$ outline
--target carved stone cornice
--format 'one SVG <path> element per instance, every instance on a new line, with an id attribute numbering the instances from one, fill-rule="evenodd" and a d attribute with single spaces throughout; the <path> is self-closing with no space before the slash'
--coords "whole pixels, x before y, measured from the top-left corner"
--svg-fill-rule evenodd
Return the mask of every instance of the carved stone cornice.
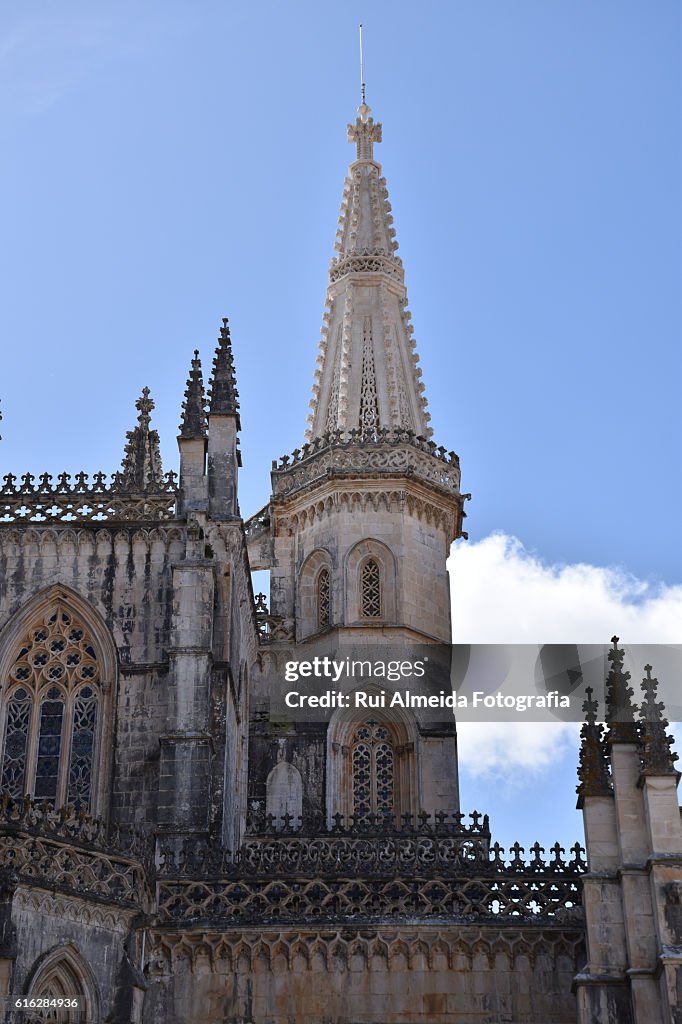
<path id="1" fill-rule="evenodd" d="M 385 430 L 362 435 L 359 431 L 343 432 L 339 431 L 324 436 L 294 452 L 292 456 L 282 458 L 278 464 L 273 463 L 272 484 L 273 496 L 277 498 L 292 494 L 316 482 L 333 476 L 344 477 L 413 477 L 446 495 L 460 497 L 460 479 L 459 460 L 454 453 L 416 436 L 408 430 Z"/>
<path id="2" fill-rule="evenodd" d="M 397 926 L 378 925 L 370 930 L 357 928 L 284 927 L 242 928 L 236 930 L 154 927 L 149 931 L 148 968 L 151 975 L 171 974 L 178 963 L 185 962 L 193 972 L 206 964 L 218 972 L 252 971 L 257 966 L 276 973 L 300 969 L 335 972 L 354 962 L 368 968 L 390 971 L 472 969 L 475 957 L 482 957 L 490 969 L 494 969 L 496 956 L 505 956 L 511 968 L 523 956 L 534 966 L 538 957 L 544 957 L 555 963 L 560 956 L 569 958 L 577 970 L 584 957 L 584 933 L 580 924 L 559 923 L 538 928 L 523 924 L 504 929 L 476 924 L 449 926 L 441 921 L 430 926 L 407 921 Z"/>

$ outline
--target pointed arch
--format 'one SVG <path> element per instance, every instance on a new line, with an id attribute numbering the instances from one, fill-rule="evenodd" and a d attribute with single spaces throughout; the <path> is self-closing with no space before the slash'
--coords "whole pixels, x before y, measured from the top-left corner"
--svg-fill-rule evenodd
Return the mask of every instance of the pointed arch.
<path id="1" fill-rule="evenodd" d="M 334 622 L 334 574 L 331 553 L 322 547 L 310 553 L 304 561 L 299 574 L 297 590 L 297 633 L 300 640 L 328 629 Z"/>
<path id="2" fill-rule="evenodd" d="M 78 804 L 97 817 L 106 815 L 111 765 L 113 706 L 117 675 L 116 647 L 110 631 L 99 612 L 81 595 L 60 583 L 39 592 L 17 611 L 0 633 L 0 785 L 16 798 L 27 794 L 59 805 Z"/>
<path id="3" fill-rule="evenodd" d="M 354 624 L 371 625 L 396 622 L 398 614 L 398 596 L 396 559 L 390 549 L 382 542 L 373 538 L 365 538 L 354 545 L 347 553 L 345 561 L 345 586 L 346 622 Z"/>
<path id="4" fill-rule="evenodd" d="M 356 708 L 353 693 L 361 691 L 371 699 L 381 697 L 382 689 L 372 683 L 358 687 L 350 695 L 350 708 L 336 709 L 330 720 L 327 732 L 326 806 L 328 827 L 333 827 L 335 814 L 342 814 L 348 824 L 352 815 L 359 819 L 383 813 L 393 816 L 398 826 L 403 814 L 411 814 L 415 819 L 420 809 L 421 781 L 420 777 L 419 732 L 416 721 L 409 711 L 401 707 Z M 367 800 L 357 788 L 364 783 L 367 789 Z"/>
<path id="5" fill-rule="evenodd" d="M 38 959 L 28 977 L 25 988 L 25 995 L 34 998 L 52 996 L 58 998 L 66 998 L 76 995 L 81 996 L 81 1005 L 76 1009 L 58 1011 L 61 1015 L 53 1018 L 61 1024 L 71 1024 L 82 1020 L 95 1021 L 100 1019 L 100 1000 L 99 991 L 93 971 L 74 943 L 69 943 L 55 947 Z M 43 1016 L 40 1020 L 50 1019 Z"/>

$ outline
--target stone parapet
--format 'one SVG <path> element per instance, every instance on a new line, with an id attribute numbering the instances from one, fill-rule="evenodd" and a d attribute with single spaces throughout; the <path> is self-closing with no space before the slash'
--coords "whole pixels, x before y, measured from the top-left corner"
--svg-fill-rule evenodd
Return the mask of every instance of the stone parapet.
<path id="1" fill-rule="evenodd" d="M 329 432 L 274 462 L 271 473 L 273 494 L 276 498 L 291 494 L 319 479 L 335 475 L 363 476 L 402 475 L 412 476 L 451 495 L 459 495 L 460 479 L 459 460 L 456 454 L 405 429 L 383 429 L 364 433 L 358 430 Z"/>
<path id="2" fill-rule="evenodd" d="M 89 477 L 84 471 L 73 475 L 61 472 L 54 483 L 52 474 L 44 473 L 36 477 L 28 472 L 19 478 L 11 473 L 3 477 L 4 484 L 0 491 L 0 524 L 34 524 L 126 521 L 165 521 L 175 518 L 177 491 L 177 474 L 169 470 L 161 480 L 143 488 L 128 486 L 124 474 L 119 472 L 113 474 L 108 478 L 102 471 Z"/>

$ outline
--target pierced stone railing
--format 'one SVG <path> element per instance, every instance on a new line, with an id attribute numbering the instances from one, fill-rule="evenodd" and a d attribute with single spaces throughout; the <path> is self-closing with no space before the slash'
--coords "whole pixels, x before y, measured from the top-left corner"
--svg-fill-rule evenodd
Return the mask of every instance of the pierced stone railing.
<path id="1" fill-rule="evenodd" d="M 460 478 L 459 459 L 455 453 L 404 428 L 371 430 L 330 431 L 272 463 L 273 494 L 278 495 L 292 492 L 312 481 L 336 473 L 395 475 L 412 474 L 455 494 L 459 494 Z"/>
<path id="2" fill-rule="evenodd" d="M 72 806 L 56 808 L 51 803 L 36 801 L 27 796 L 21 800 L 12 799 L 7 792 L 0 793 L 0 832 L 19 830 L 35 835 L 39 835 L 81 846 L 88 849 L 94 848 L 138 860 L 150 866 L 153 859 L 153 841 L 151 833 L 139 830 L 132 827 L 106 823 L 78 810 Z"/>
<path id="3" fill-rule="evenodd" d="M 3 485 L 0 489 L 0 524 L 28 522 L 36 523 L 53 522 L 110 521 L 169 520 L 175 518 L 177 487 L 177 473 L 170 471 L 165 474 L 162 482 L 150 484 L 144 487 L 130 485 L 122 473 L 114 473 L 109 479 L 101 471 L 90 476 L 82 472 L 76 474 L 60 473 L 56 477 L 46 472 L 37 477 L 29 473 L 23 474 L 20 478 L 10 473 L 3 476 Z"/>
<path id="4" fill-rule="evenodd" d="M 161 919 L 178 923 L 183 921 L 220 923 L 227 927 L 250 922 L 257 924 L 307 921 L 357 924 L 364 919 L 375 924 L 378 919 L 447 919 L 469 924 L 502 918 L 514 921 L 540 919 L 561 923 L 582 921 L 580 879 L 560 880 L 555 876 L 526 878 L 499 875 L 494 877 L 427 879 L 410 876 L 320 879 L 293 877 L 250 878 L 180 881 L 160 880 L 157 886 L 158 911 Z"/>
<path id="5" fill-rule="evenodd" d="M 382 273 L 403 282 L 404 278 L 404 271 L 401 259 L 381 248 L 366 249 L 355 249 L 341 256 L 334 257 L 331 262 L 329 270 L 329 280 L 331 284 L 349 273 Z"/>
<path id="6" fill-rule="evenodd" d="M 583 848 L 577 843 L 571 848 L 572 858 L 566 859 L 564 849 L 557 842 L 550 849 L 550 858 L 544 858 L 545 849 L 537 842 L 530 847 L 528 860 L 524 859 L 525 849 L 518 843 L 513 844 L 507 855 L 499 843 L 490 844 L 489 817 L 473 811 L 465 824 L 465 814 L 440 812 L 434 815 L 403 815 L 401 825 L 392 818 L 371 816 L 371 820 L 347 820 L 337 813 L 332 827 L 325 827 L 318 818 L 305 820 L 287 814 L 279 819 L 269 815 L 252 827 L 235 856 L 198 838 L 186 838 L 178 855 L 169 848 L 163 850 L 159 874 L 171 877 L 209 877 L 218 875 L 268 877 L 277 874 L 303 873 L 308 876 L 394 874 L 409 871 L 415 874 L 443 875 L 462 874 L 538 874 L 577 878 L 587 869 Z"/>
<path id="7" fill-rule="evenodd" d="M 277 641 L 291 641 L 292 637 L 285 627 L 282 617 L 270 614 L 265 593 L 258 593 L 254 599 L 254 604 L 260 644 L 267 644 Z"/>
<path id="8" fill-rule="evenodd" d="M 250 542 L 262 535 L 269 532 L 270 524 L 270 507 L 269 503 L 244 522 L 244 526 L 247 542 Z"/>
<path id="9" fill-rule="evenodd" d="M 164 863 L 157 877 L 157 905 L 161 919 L 177 922 L 189 920 L 232 925 L 238 923 L 282 923 L 302 920 L 335 923 L 397 919 L 448 919 L 473 924 L 504 918 L 511 922 L 534 920 L 556 925 L 581 924 L 581 877 L 587 866 L 579 843 L 572 848 L 573 858 L 564 860 L 564 848 L 555 843 L 549 859 L 544 859 L 544 848 L 534 843 L 529 860 L 523 859 L 524 848 L 514 843 L 506 860 L 498 843 L 486 851 L 480 841 L 443 836 L 425 837 L 416 833 L 411 838 L 404 835 L 345 839 L 331 834 L 293 839 L 289 836 L 245 842 L 238 859 L 218 861 L 205 854 L 200 863 L 189 856 L 176 865 L 172 857 Z"/>
<path id="10" fill-rule="evenodd" d="M 29 798 L 17 802 L 4 793 L 0 798 L 0 869 L 17 876 L 17 880 L 51 889 L 65 889 L 78 895 L 89 894 L 105 900 L 140 908 L 148 903 L 150 895 L 148 881 L 153 868 L 151 838 L 132 829 L 118 828 L 75 812 L 73 808 L 56 809 L 50 804 L 37 804 Z"/>

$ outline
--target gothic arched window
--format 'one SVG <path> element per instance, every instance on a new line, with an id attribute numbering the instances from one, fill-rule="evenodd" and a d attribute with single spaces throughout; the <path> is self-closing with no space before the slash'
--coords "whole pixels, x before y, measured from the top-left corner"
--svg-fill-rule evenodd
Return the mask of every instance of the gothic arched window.
<path id="1" fill-rule="evenodd" d="M 100 669 L 96 647 L 85 626 L 63 604 L 57 603 L 26 633 L 10 669 L 7 682 L 0 786 L 14 798 L 19 799 L 27 794 L 55 805 L 74 804 L 88 811 L 92 803 L 93 777 L 101 704 Z"/>
<path id="2" fill-rule="evenodd" d="M 363 563 L 361 570 L 361 609 L 363 618 L 381 618 L 382 612 L 381 574 L 379 565 L 376 559 L 370 558 Z"/>
<path id="3" fill-rule="evenodd" d="M 317 624 L 320 629 L 326 628 L 330 625 L 331 619 L 331 587 L 330 574 L 329 569 L 325 567 L 320 570 L 317 579 Z"/>
<path id="4" fill-rule="evenodd" d="M 58 1024 L 76 1024 L 83 1021 L 100 1020 L 97 985 L 90 967 L 73 944 L 58 946 L 40 960 L 35 973 L 26 989 L 27 1000 L 47 999 L 61 1001 L 62 1005 L 32 1013 L 28 1010 L 21 1018 L 27 1024 L 41 1024 L 47 1020 Z M 78 996 L 78 1008 L 64 1006 L 65 1002 L 72 1000 L 74 996 Z M 138 1014 L 132 1019 L 139 1020 Z"/>
<path id="5" fill-rule="evenodd" d="M 385 724 L 374 720 L 370 720 L 361 724 L 355 731 L 351 748 L 352 790 L 352 811 L 356 823 L 369 822 L 371 814 L 381 818 L 395 814 L 395 782 L 394 749 L 391 733 Z"/>

